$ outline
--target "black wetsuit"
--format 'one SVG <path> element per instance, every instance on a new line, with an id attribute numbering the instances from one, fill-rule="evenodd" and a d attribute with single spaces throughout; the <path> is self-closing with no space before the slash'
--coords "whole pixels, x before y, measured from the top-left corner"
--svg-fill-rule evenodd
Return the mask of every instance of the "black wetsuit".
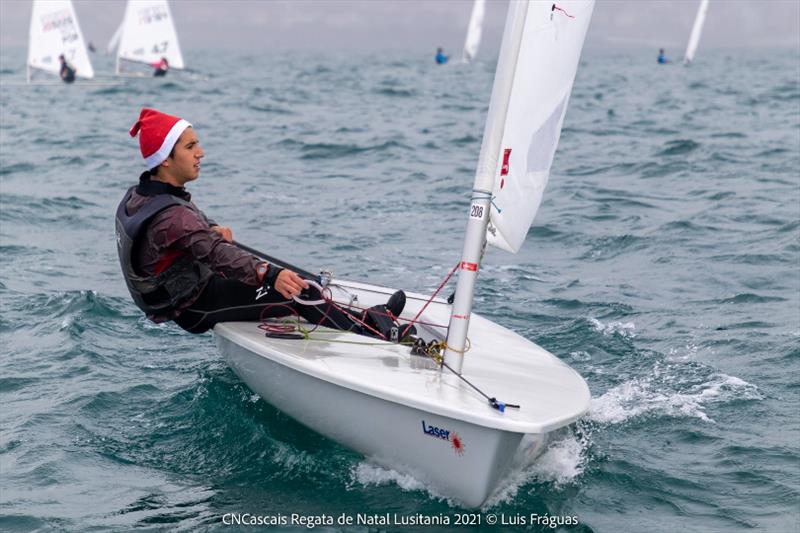
<path id="1" fill-rule="evenodd" d="M 75 69 L 71 67 L 66 63 L 62 63 L 60 71 L 60 76 L 62 80 L 66 83 L 73 83 L 75 80 Z"/>
<path id="2" fill-rule="evenodd" d="M 130 279 L 130 270 L 136 270 L 148 280 L 162 274 L 167 275 L 183 256 L 191 257 L 207 266 L 213 273 L 188 278 L 197 282 L 196 290 L 180 291 L 188 273 L 183 269 L 174 272 L 175 279 L 165 285 L 166 289 L 182 295 L 177 303 L 155 311 L 155 304 L 163 304 L 155 292 L 146 298 L 143 294 L 139 299 L 146 304 L 143 309 L 151 320 L 158 322 L 171 320 L 190 333 L 202 333 L 222 321 L 249 321 L 298 314 L 311 323 L 339 329 L 361 332 L 361 327 L 345 313 L 329 303 L 314 305 L 303 305 L 284 297 L 274 288 L 265 289 L 257 278 L 256 267 L 262 261 L 228 242 L 212 229 L 213 224 L 191 201 L 191 195 L 183 189 L 150 179 L 149 172 L 144 172 L 138 186 L 129 190 L 117 211 L 117 232 L 127 227 L 126 221 L 150 203 L 165 195 L 171 195 L 184 202 L 179 205 L 169 205 L 150 217 L 134 234 L 124 235 L 134 243 L 130 248 L 121 248 L 120 257 L 124 275 Z M 319 300 L 321 296 L 316 289 L 310 288 L 304 291 L 303 300 Z M 138 291 L 137 286 L 129 286 L 130 291 Z M 118 243 L 122 242 L 123 235 L 118 236 Z"/>

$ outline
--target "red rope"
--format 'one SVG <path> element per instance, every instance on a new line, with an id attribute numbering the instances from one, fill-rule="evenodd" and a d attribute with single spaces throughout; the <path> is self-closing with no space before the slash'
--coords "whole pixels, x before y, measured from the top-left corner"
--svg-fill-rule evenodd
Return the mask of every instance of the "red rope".
<path id="1" fill-rule="evenodd" d="M 293 315 L 299 318 L 300 316 L 296 310 L 291 305 L 280 303 L 266 305 L 261 313 L 259 328 L 263 330 L 268 334 L 285 334 L 295 332 L 295 326 L 286 324 L 278 324 L 268 322 L 264 315 L 267 310 L 276 307 L 286 307 L 290 312 L 286 316 Z M 370 326 L 364 321 L 350 311 L 352 308 L 364 311 L 368 309 L 355 305 L 351 305 L 346 308 L 337 304 L 331 297 L 323 293 L 322 298 L 331 306 L 335 307 L 344 313 L 356 323 L 367 329 L 382 339 L 386 340 L 386 337 L 380 332 Z M 441 291 L 459 267 L 460 263 L 457 263 L 412 320 L 401 326 L 406 326 L 417 323 L 418 324 L 429 325 L 434 327 L 445 328 L 443 325 L 421 321 L 418 319 L 429 305 Z M 398 318 L 393 316 L 392 313 L 387 311 L 384 315 L 394 320 Z M 320 310 L 323 316 L 334 322 L 325 311 Z M 321 323 L 317 323 L 309 332 L 313 332 Z"/>
<path id="2" fill-rule="evenodd" d="M 417 320 L 427 307 L 433 300 L 436 296 L 443 288 L 447 283 L 452 276 L 460 266 L 460 261 L 453 268 L 444 280 L 425 304 L 417 314 L 411 322 L 412 324 L 417 322 Z"/>
<path id="3" fill-rule="evenodd" d="M 556 11 L 556 10 L 561 12 L 565 15 L 570 18 L 575 18 L 575 17 L 569 14 L 563 9 L 559 7 L 555 4 L 553 4 L 551 11 Z"/>

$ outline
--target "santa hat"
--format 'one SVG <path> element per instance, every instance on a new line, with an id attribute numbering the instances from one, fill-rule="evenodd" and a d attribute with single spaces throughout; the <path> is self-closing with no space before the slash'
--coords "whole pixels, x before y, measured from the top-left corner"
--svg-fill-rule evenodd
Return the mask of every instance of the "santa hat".
<path id="1" fill-rule="evenodd" d="M 147 168 L 151 169 L 156 167 L 166 160 L 178 139 L 185 129 L 192 126 L 188 122 L 178 117 L 165 114 L 153 109 L 142 108 L 139 119 L 132 127 L 129 132 L 132 138 L 139 134 L 140 149 Z"/>

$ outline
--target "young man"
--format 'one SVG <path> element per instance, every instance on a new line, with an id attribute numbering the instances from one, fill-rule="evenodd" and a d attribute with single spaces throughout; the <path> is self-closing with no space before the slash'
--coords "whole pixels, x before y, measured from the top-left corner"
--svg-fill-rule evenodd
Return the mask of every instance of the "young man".
<path id="1" fill-rule="evenodd" d="M 263 261 L 235 246 L 231 229 L 212 222 L 193 202 L 184 185 L 199 178 L 204 152 L 191 125 L 184 120 L 152 109 L 142 109 L 139 119 L 129 132 L 131 136 L 139 135 L 140 149 L 148 169 L 140 176 L 138 185 L 129 189 L 117 209 L 116 226 L 118 252 L 123 274 L 134 302 L 156 323 L 172 320 L 185 330 L 194 333 L 203 333 L 221 321 L 247 321 L 287 315 L 296 312 L 311 323 L 362 333 L 362 325 L 350 315 L 330 304 L 300 305 L 292 299 L 302 293 L 308 301 L 318 299 L 320 294 L 295 272 Z M 387 305 L 395 316 L 399 315 L 405 302 L 405 295 L 399 290 Z"/>

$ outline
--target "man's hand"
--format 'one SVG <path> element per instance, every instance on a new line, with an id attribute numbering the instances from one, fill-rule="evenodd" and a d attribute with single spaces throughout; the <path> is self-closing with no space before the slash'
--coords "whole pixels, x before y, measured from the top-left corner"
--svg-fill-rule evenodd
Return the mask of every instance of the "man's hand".
<path id="1" fill-rule="evenodd" d="M 300 294 L 300 292 L 308 287 L 308 283 L 296 273 L 287 269 L 283 269 L 278 275 L 276 279 L 274 288 L 283 296 L 288 299 Z"/>
<path id="2" fill-rule="evenodd" d="M 229 227 L 219 226 L 211 226 L 211 230 L 221 235 L 224 240 L 230 243 L 233 241 L 232 231 Z"/>

